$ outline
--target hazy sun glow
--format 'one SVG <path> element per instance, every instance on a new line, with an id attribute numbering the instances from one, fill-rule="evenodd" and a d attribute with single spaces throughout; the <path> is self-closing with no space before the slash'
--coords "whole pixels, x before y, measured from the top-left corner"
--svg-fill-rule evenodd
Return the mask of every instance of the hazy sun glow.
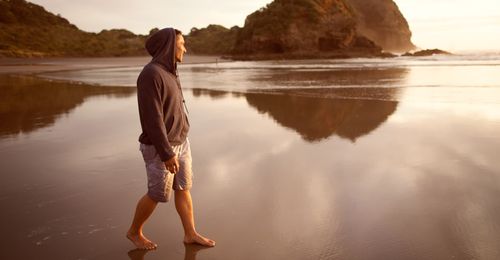
<path id="1" fill-rule="evenodd" d="M 500 45 L 500 3 L 496 0 L 479 0 L 475 1 L 463 0 L 396 0 L 396 2 L 409 23 L 413 34 L 413 42 L 418 46 L 424 48 L 440 48 L 450 50 L 498 50 Z"/>

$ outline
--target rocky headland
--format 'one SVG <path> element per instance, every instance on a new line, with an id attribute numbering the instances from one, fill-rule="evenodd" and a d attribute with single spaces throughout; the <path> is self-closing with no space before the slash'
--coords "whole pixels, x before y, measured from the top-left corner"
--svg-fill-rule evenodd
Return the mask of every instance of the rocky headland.
<path id="1" fill-rule="evenodd" d="M 428 50 L 411 53 L 417 48 L 411 41 L 411 33 L 408 23 L 393 0 L 275 0 L 247 16 L 243 27 L 226 28 L 219 25 L 210 25 L 201 29 L 193 28 L 185 35 L 187 48 L 191 54 L 223 56 L 231 59 L 248 60 L 271 59 L 334 58 L 370 57 L 396 57 L 393 52 L 416 56 L 420 56 L 447 53 L 443 51 Z M 0 57 L 94 57 L 139 56 L 147 55 L 143 47 L 148 35 L 137 35 L 124 29 L 104 30 L 98 33 L 90 33 L 81 30 L 64 18 L 46 11 L 43 7 L 23 0 L 0 0 Z M 159 29 L 153 28 L 149 34 Z"/>
<path id="2" fill-rule="evenodd" d="M 233 47 L 227 48 L 221 53 L 236 59 L 252 59 L 328 58 L 373 57 L 394 57 L 389 52 L 406 52 L 416 48 L 411 41 L 411 32 L 406 20 L 392 0 L 276 0 L 246 17 L 244 28 L 234 27 L 230 29 L 225 29 L 225 35 Z M 191 40 L 202 41 L 199 32 L 209 30 L 210 26 L 205 29 L 195 29 L 196 34 L 190 34 L 186 36 Z M 201 48 L 196 50 L 200 53 L 209 53 L 210 49 Z"/>
<path id="3" fill-rule="evenodd" d="M 357 32 L 373 41 L 383 49 L 384 51 L 400 53 L 415 49 L 417 48 L 411 41 L 412 34 L 408 23 L 396 4 L 393 0 L 348 0 L 348 2 L 352 7 L 356 15 L 356 26 Z"/>

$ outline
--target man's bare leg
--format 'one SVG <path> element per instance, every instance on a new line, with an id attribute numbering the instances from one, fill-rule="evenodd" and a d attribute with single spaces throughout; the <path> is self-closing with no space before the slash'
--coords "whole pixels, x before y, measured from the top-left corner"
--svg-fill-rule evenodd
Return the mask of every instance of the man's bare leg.
<path id="1" fill-rule="evenodd" d="M 144 249 L 149 250 L 154 249 L 158 246 L 146 238 L 143 234 L 142 229 L 143 231 L 143 226 L 146 221 L 155 209 L 157 202 L 152 200 L 146 193 L 139 201 L 137 205 L 133 221 L 131 226 L 126 235 L 128 239 L 132 241 L 135 246 L 140 249 Z"/>
<path id="2" fill-rule="evenodd" d="M 182 224 L 185 232 L 184 243 L 193 244 L 193 243 L 211 247 L 215 246 L 215 241 L 204 237 L 197 233 L 195 229 L 193 209 L 191 195 L 189 190 L 181 191 L 176 189 L 175 194 L 175 205 L 178 213 L 181 219 Z"/>

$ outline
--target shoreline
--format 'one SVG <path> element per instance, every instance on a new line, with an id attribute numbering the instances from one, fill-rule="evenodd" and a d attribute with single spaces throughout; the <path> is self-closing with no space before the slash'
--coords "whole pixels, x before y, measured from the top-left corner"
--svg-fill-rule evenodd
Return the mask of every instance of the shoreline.
<path id="1" fill-rule="evenodd" d="M 100 57 L 96 58 L 92 57 L 88 58 L 7 58 L 0 58 L 0 74 L 13 74 L 32 75 L 49 72 L 55 72 L 79 70 L 116 68 L 121 68 L 143 66 L 148 63 L 151 58 L 148 56 L 139 56 L 137 57 Z M 207 64 L 219 62 L 227 62 L 228 60 L 220 56 L 198 55 L 186 55 L 183 64 Z"/>
<path id="2" fill-rule="evenodd" d="M 52 72 L 57 72 L 98 69 L 124 68 L 142 66 L 149 62 L 150 56 L 135 56 L 133 57 L 57 57 L 35 58 L 0 58 L 0 74 L 32 74 L 30 75 Z M 237 56 L 215 55 L 186 55 L 183 64 L 208 64 L 228 62 L 247 61 L 272 61 L 295 60 L 312 60 L 335 59 L 341 60 L 348 59 L 362 58 L 363 57 L 341 56 L 326 56 L 322 58 L 313 58 L 306 56 L 289 56 L 286 58 L 281 55 L 275 55 L 253 56 L 251 60 L 249 57 L 244 58 Z M 473 52 L 467 53 L 455 52 L 447 56 L 468 56 L 472 57 L 485 56 L 500 56 L 500 52 L 492 51 L 486 52 Z M 421 56 L 409 56 L 367 56 L 363 58 L 383 59 L 410 58 L 419 58 L 432 57 L 437 55 Z"/>

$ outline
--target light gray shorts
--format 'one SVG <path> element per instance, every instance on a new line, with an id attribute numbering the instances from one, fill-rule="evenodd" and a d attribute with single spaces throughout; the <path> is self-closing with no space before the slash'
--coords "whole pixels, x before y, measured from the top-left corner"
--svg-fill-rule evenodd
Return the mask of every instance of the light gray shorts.
<path id="1" fill-rule="evenodd" d="M 176 174 L 169 172 L 160 158 L 154 146 L 152 145 L 140 144 L 140 152 L 141 150 L 145 162 L 148 182 L 148 196 L 153 200 L 159 202 L 168 202 L 171 197 L 172 190 L 189 190 L 192 186 L 192 180 L 193 176 L 192 171 L 192 159 L 189 141 L 187 138 L 184 143 L 180 145 L 172 147 L 178 158 L 180 167 Z"/>

